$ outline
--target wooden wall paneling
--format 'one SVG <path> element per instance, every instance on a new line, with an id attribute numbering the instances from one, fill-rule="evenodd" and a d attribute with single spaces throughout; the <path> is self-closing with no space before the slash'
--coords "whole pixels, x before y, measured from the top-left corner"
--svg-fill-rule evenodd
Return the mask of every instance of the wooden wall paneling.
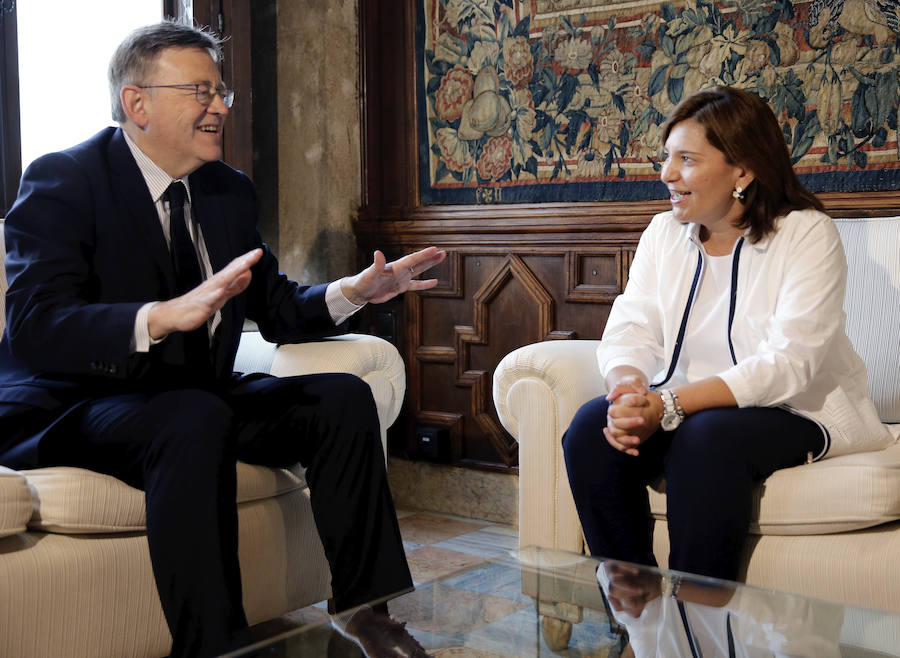
<path id="1" fill-rule="evenodd" d="M 362 153 L 362 209 L 377 208 L 401 215 L 417 203 L 416 178 L 415 90 L 414 53 L 415 2 L 379 2 L 375 0 L 359 0 L 360 86 L 361 147 Z"/>
<path id="2" fill-rule="evenodd" d="M 554 299 L 520 258 L 513 254 L 508 254 L 499 266 L 472 296 L 473 322 L 472 326 L 456 325 L 457 386 L 471 388 L 469 413 L 507 467 L 517 465 L 517 445 L 503 429 L 493 412 L 493 403 L 491 397 L 491 381 L 494 363 L 482 364 L 478 367 L 473 364 L 471 349 L 473 345 L 491 345 L 491 326 L 504 319 L 503 325 L 510 326 L 510 318 L 515 325 L 520 326 L 522 315 L 535 314 L 538 329 L 534 338 L 541 341 L 552 331 L 554 319 Z M 504 308 L 493 314 L 495 300 L 504 289 L 514 284 L 527 294 L 521 309 Z"/>
<path id="3" fill-rule="evenodd" d="M 629 271 L 633 262 L 636 249 L 636 248 L 627 248 L 623 250 L 623 255 L 621 265 L 622 269 L 621 274 L 621 287 L 623 291 L 627 284 Z"/>
<path id="4" fill-rule="evenodd" d="M 566 286 L 567 290 L 566 301 L 575 302 L 604 302 L 611 303 L 622 290 L 622 270 L 623 248 L 600 248 L 566 252 Z"/>
<path id="5" fill-rule="evenodd" d="M 431 345 L 424 344 L 423 331 L 424 320 L 422 307 L 423 297 L 418 294 L 406 294 L 404 301 L 406 320 L 406 334 L 410 339 L 407 344 L 406 356 L 407 372 L 407 400 L 411 415 L 411 429 L 414 434 L 418 425 L 447 429 L 451 439 L 451 454 L 459 454 L 462 449 L 463 423 L 463 414 L 445 409 L 427 409 L 423 399 L 423 383 L 429 373 L 425 372 L 433 364 L 454 365 L 456 358 L 455 352 L 451 346 Z M 411 452 L 415 455 L 415 446 L 407 442 Z M 433 297 L 447 297 L 439 292 Z"/>
<path id="6" fill-rule="evenodd" d="M 598 322 L 593 332 L 560 319 L 559 310 L 575 306 L 567 297 L 564 274 L 573 251 L 564 247 L 544 248 L 511 244 L 492 246 L 471 244 L 451 250 L 436 289 L 406 297 L 404 304 L 406 347 L 404 354 L 408 365 L 408 412 L 413 419 L 412 427 L 427 426 L 447 428 L 450 433 L 453 462 L 510 471 L 517 467 L 517 445 L 498 422 L 490 394 L 494 367 L 506 353 L 521 345 L 542 340 L 594 337 L 603 324 Z M 564 317 L 576 318 L 607 314 L 609 303 L 600 298 L 577 302 L 578 309 Z M 599 253 L 612 253 L 614 264 L 620 259 L 618 249 L 604 248 Z M 619 275 L 617 270 L 610 275 L 613 286 L 617 285 Z M 420 245 L 410 245 L 395 254 L 411 250 Z M 593 301 L 597 311 L 584 307 Z"/>

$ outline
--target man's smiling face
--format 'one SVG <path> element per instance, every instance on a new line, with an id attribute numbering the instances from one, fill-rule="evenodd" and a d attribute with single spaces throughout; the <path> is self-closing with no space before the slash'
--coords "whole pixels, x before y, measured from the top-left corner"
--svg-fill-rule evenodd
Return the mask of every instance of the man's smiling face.
<path id="1" fill-rule="evenodd" d="M 143 104 L 146 121 L 137 140 L 140 148 L 173 178 L 181 178 L 207 163 L 221 158 L 223 125 L 229 111 L 217 93 L 208 107 L 199 103 L 194 89 L 158 88 L 143 89 Z M 157 85 L 203 84 L 214 90 L 223 86 L 215 62 L 206 50 L 194 48 L 168 48 L 159 55 L 149 79 L 141 82 L 146 87 Z"/>

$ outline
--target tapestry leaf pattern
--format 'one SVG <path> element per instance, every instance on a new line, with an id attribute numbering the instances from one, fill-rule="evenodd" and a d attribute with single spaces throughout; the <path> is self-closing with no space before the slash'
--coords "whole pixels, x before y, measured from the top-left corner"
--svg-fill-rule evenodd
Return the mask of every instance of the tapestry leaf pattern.
<path id="1" fill-rule="evenodd" d="M 714 85 L 732 85 L 754 92 L 772 106 L 803 182 L 814 191 L 900 190 L 900 148 L 897 141 L 898 89 L 900 82 L 900 2 L 896 0 L 757 0 L 658 2 L 617 2 L 593 0 L 420 0 L 418 35 L 420 183 L 423 203 L 463 203 L 634 200 L 662 198 L 666 190 L 657 180 L 662 158 L 661 123 L 675 104 L 694 91 Z"/>

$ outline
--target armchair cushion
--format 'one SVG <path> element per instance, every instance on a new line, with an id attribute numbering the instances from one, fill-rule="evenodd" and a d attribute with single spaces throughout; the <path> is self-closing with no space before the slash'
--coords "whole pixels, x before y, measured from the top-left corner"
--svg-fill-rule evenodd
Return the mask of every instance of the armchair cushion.
<path id="1" fill-rule="evenodd" d="M 10 469 L 0 466 L 0 538 L 25 531 L 26 525 L 32 514 L 32 499 L 25 477 Z"/>
<path id="2" fill-rule="evenodd" d="M 754 498 L 754 512 L 749 532 L 759 535 L 803 535 L 826 534 L 856 530 L 900 519 L 900 444 L 895 444 L 883 450 L 845 455 L 814 463 L 777 471 L 756 488 Z M 650 490 L 651 512 L 656 519 L 665 520 L 666 502 L 662 484 Z"/>
<path id="3" fill-rule="evenodd" d="M 32 485 L 34 513 L 31 517 L 32 500 L 29 494 L 28 512 L 31 519 L 27 526 L 33 530 L 66 534 L 145 532 L 144 493 L 110 476 L 75 467 L 53 467 L 23 471 Z M 274 497 L 305 487 L 302 468 L 298 465 L 289 470 L 264 467 L 238 462 L 237 469 L 238 482 L 237 497 L 238 504 Z"/>

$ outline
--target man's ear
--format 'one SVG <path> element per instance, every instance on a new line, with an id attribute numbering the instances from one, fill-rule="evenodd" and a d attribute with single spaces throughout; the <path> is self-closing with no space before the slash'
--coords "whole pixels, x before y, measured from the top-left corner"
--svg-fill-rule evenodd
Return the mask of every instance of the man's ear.
<path id="1" fill-rule="evenodd" d="M 145 90 L 135 85 L 125 85 L 120 92 L 120 99 L 126 116 L 141 129 L 145 128 L 149 121 L 149 115 L 148 108 L 146 103 L 147 97 Z"/>

